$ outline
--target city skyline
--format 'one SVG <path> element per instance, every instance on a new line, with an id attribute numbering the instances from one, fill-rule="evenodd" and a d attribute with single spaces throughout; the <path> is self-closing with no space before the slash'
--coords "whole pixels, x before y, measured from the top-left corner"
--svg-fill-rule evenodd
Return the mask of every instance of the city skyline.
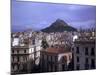
<path id="1" fill-rule="evenodd" d="M 11 75 L 22 74 L 40 73 L 51 72 L 69 71 L 88 70 L 95 70 L 96 68 L 96 6 L 85 5 L 69 4 L 52 3 L 38 2 L 31 2 L 29 1 L 27 2 L 15 0 L 12 0 L 11 3 L 12 4 L 11 8 L 11 54 L 10 52 L 11 58 L 11 72 L 10 70 Z"/>
<path id="2" fill-rule="evenodd" d="M 49 26 L 55 21 L 58 19 L 62 19 L 63 20 L 70 25 L 77 28 L 81 27 L 85 28 L 89 28 L 91 24 L 92 25 L 96 25 L 96 6 L 84 5 L 68 4 L 59 4 L 49 3 L 33 2 L 27 2 L 12 0 L 12 9 L 11 13 L 12 12 L 11 16 L 12 20 L 11 25 L 11 30 L 14 31 L 22 31 L 26 29 L 31 28 L 34 30 L 39 30 L 45 28 Z"/>

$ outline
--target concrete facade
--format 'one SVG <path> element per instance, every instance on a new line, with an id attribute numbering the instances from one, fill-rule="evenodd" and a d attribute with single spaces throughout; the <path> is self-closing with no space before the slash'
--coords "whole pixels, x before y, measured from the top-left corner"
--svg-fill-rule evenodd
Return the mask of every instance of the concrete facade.
<path id="1" fill-rule="evenodd" d="M 73 54 L 74 64 L 74 70 L 81 70 L 94 69 L 96 68 L 96 53 L 95 44 L 95 40 L 81 40 L 77 41 L 77 39 L 74 43 L 74 46 L 72 50 L 73 50 Z"/>
<path id="2" fill-rule="evenodd" d="M 33 60 L 35 60 L 31 57 L 33 52 L 28 51 L 31 49 L 34 49 L 32 48 L 26 47 L 22 47 L 16 46 L 18 47 L 12 47 L 11 58 L 11 65 L 12 63 L 11 70 L 12 74 L 13 72 L 18 73 L 30 72 L 31 70 L 31 66 L 30 68 L 31 64 L 32 59 Z"/>
<path id="3" fill-rule="evenodd" d="M 41 56 L 41 61 L 40 65 L 41 69 L 41 72 L 52 72 L 63 71 L 67 71 L 68 70 L 68 66 L 70 62 L 71 64 L 72 57 L 72 53 L 69 51 L 65 50 L 65 52 L 60 52 L 60 51 L 56 53 L 54 50 L 56 50 L 56 48 L 54 48 L 53 52 L 45 51 L 41 51 L 41 55 L 40 58 Z M 50 48 L 50 50 L 51 50 L 51 49 Z M 63 50 L 62 49 L 62 51 L 63 51 Z"/>

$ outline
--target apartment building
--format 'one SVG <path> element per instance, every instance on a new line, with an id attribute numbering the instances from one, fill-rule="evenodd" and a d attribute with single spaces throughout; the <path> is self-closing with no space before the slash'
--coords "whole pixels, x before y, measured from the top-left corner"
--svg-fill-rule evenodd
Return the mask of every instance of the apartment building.
<path id="1" fill-rule="evenodd" d="M 40 64 L 41 72 L 52 72 L 63 71 L 67 71 L 69 68 L 68 67 L 72 60 L 72 52 L 71 52 L 69 47 L 64 48 L 64 46 L 60 47 L 61 46 L 53 46 L 55 47 L 50 47 L 45 50 L 42 50 L 40 55 L 41 61 L 40 59 Z"/>
<path id="2" fill-rule="evenodd" d="M 19 73 L 27 73 L 34 72 L 36 68 L 36 66 L 38 66 L 40 62 L 40 57 L 41 43 L 41 39 L 39 40 L 38 38 L 36 39 L 32 37 L 29 37 L 21 34 L 12 38 L 11 51 L 11 72 L 16 74 Z M 23 36 L 20 36 L 21 35 Z"/>
<path id="3" fill-rule="evenodd" d="M 74 66 L 74 70 L 82 70 L 95 69 L 96 67 L 96 52 L 95 39 L 78 39 L 74 41 L 74 45 L 72 49 L 73 54 Z"/>

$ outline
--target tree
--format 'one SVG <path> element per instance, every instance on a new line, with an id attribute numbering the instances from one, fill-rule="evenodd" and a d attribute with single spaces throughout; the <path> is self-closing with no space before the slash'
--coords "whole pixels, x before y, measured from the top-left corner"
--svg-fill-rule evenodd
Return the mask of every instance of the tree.
<path id="1" fill-rule="evenodd" d="M 48 46 L 49 48 L 49 46 L 46 40 L 44 39 L 43 38 L 41 48 L 42 46 L 45 50 Z"/>

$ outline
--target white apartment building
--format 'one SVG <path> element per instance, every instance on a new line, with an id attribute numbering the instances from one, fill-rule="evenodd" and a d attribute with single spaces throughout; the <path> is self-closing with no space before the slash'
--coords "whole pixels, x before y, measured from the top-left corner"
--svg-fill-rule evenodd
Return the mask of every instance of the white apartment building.
<path id="1" fill-rule="evenodd" d="M 34 47 L 30 47 L 26 46 L 28 47 L 24 46 L 12 46 L 11 55 L 11 72 L 14 73 L 21 73 L 30 72 L 32 68 L 32 62 L 34 59 Z"/>
<path id="2" fill-rule="evenodd" d="M 73 54 L 74 66 L 74 70 L 81 70 L 94 69 L 96 68 L 96 51 L 95 44 L 95 40 L 82 40 L 78 39 L 74 41 L 74 47 L 72 48 Z"/>
<path id="3" fill-rule="evenodd" d="M 12 40 L 11 53 L 11 72 L 14 73 L 26 73 L 24 72 L 28 73 L 32 71 L 33 69 L 34 71 L 34 66 L 37 65 L 38 66 L 40 62 L 40 57 L 41 43 L 42 40 L 37 38 L 28 38 L 28 36 L 24 38 L 24 34 L 23 36 L 19 38 L 19 37 L 14 38 L 13 36 Z"/>

